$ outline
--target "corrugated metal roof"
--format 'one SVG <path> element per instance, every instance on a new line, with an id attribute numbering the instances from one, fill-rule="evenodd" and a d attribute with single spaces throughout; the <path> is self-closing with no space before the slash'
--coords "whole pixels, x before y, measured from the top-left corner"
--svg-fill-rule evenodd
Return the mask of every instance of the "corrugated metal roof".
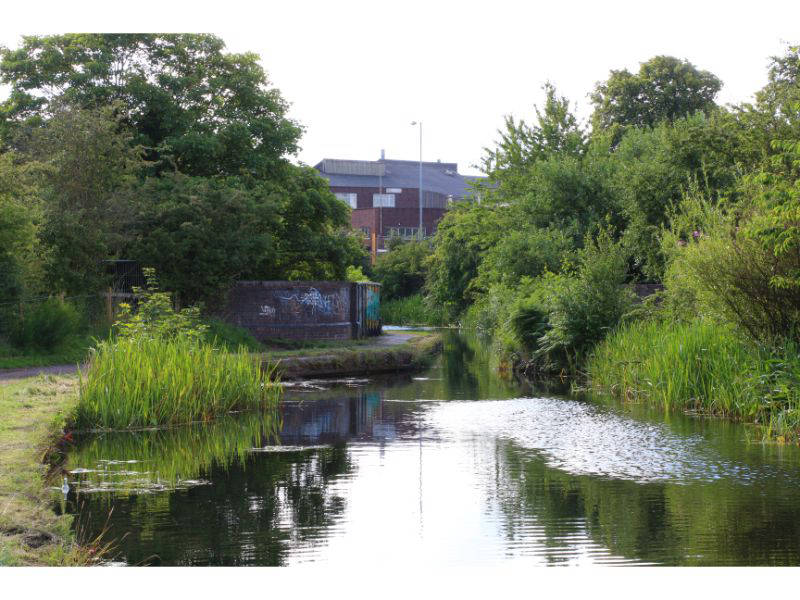
<path id="1" fill-rule="evenodd" d="M 380 185 L 385 188 L 410 188 L 417 189 L 419 185 L 419 161 L 391 160 L 387 159 L 376 161 L 336 161 L 336 159 L 325 159 L 315 166 L 322 176 L 329 180 L 331 187 L 369 187 L 374 188 Z M 487 179 L 485 177 L 465 176 L 457 173 L 457 163 L 422 162 L 422 190 L 436 192 L 461 198 L 469 196 L 471 192 L 470 182 Z M 377 171 L 373 174 L 335 173 L 325 170 L 328 161 L 362 163 L 385 167 L 384 175 L 379 178 Z"/>

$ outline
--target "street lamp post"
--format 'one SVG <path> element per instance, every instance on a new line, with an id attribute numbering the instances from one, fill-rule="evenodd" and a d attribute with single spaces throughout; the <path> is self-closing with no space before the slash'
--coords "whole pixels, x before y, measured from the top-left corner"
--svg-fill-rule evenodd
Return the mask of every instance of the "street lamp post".
<path id="1" fill-rule="evenodd" d="M 421 241 L 423 238 L 423 207 L 422 172 L 422 121 L 412 121 L 411 126 L 419 124 L 419 143 L 420 147 L 419 158 L 419 220 L 418 236 Z"/>

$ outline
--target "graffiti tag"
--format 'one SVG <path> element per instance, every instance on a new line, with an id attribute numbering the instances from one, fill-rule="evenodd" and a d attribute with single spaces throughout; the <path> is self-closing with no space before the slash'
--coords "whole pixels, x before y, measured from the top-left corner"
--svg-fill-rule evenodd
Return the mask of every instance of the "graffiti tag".
<path id="1" fill-rule="evenodd" d="M 340 303 L 338 295 L 332 294 L 325 296 L 320 293 L 317 289 L 312 287 L 308 292 L 299 295 L 295 294 L 285 297 L 280 298 L 285 301 L 295 303 L 300 306 L 308 308 L 313 316 L 319 313 L 327 315 L 333 313 L 338 308 Z"/>
<path id="2" fill-rule="evenodd" d="M 267 305 L 261 305 L 259 315 L 266 317 L 272 317 L 276 315 L 276 310 L 274 307 Z"/>

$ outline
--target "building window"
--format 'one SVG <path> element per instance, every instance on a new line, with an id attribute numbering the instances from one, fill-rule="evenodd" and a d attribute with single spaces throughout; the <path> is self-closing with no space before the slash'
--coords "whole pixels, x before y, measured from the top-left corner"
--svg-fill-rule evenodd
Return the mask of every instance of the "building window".
<path id="1" fill-rule="evenodd" d="M 373 207 L 395 207 L 395 194 L 373 194 Z"/>
<path id="2" fill-rule="evenodd" d="M 370 236 L 370 227 L 366 226 L 364 226 L 360 227 L 360 229 L 365 236 L 368 237 Z"/>
<path id="3" fill-rule="evenodd" d="M 349 205 L 353 209 L 358 208 L 357 203 L 357 193 L 335 193 L 336 197 Z"/>
<path id="4" fill-rule="evenodd" d="M 406 239 L 413 239 L 418 237 L 419 227 L 393 227 L 389 229 L 389 237 L 400 237 Z M 423 237 L 425 236 L 425 228 L 422 229 Z"/>

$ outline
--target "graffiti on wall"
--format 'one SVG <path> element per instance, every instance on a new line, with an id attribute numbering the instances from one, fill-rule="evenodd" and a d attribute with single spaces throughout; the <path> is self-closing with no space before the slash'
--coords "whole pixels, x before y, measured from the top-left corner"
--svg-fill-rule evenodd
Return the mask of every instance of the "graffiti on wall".
<path id="1" fill-rule="evenodd" d="M 293 294 L 289 296 L 283 296 L 279 298 L 289 304 L 291 312 L 296 316 L 300 316 L 303 309 L 309 311 L 312 316 L 321 315 L 330 315 L 339 313 L 342 309 L 342 302 L 339 294 L 333 294 L 323 295 L 317 289 L 312 287 L 309 291 L 301 294 Z"/>
<path id="2" fill-rule="evenodd" d="M 276 313 L 276 309 L 269 305 L 261 305 L 260 308 L 259 315 L 265 317 L 274 317 Z"/>

